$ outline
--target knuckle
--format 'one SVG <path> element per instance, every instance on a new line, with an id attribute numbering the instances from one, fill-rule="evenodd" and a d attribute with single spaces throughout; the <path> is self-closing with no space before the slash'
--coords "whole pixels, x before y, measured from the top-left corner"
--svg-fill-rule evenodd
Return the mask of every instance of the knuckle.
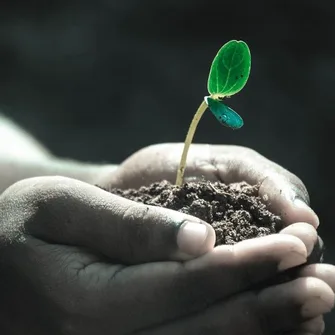
<path id="1" fill-rule="evenodd" d="M 246 156 L 249 157 L 260 156 L 260 154 L 256 151 L 253 149 L 249 147 L 241 146 L 233 146 L 233 152 L 242 157 Z"/>
<path id="2" fill-rule="evenodd" d="M 152 211 L 149 206 L 142 205 L 140 204 L 133 203 L 128 205 L 127 206 L 122 214 L 122 221 L 126 223 L 129 226 L 131 226 L 132 230 L 136 231 L 135 234 L 140 233 L 146 227 L 143 224 L 150 215 Z"/>
<path id="3" fill-rule="evenodd" d="M 300 198 L 308 204 L 310 201 L 308 192 L 306 187 L 302 180 L 298 176 L 279 165 L 269 160 L 265 157 L 253 149 L 248 147 L 240 146 L 234 146 L 232 151 L 234 152 L 233 156 L 235 161 L 238 166 L 247 162 L 257 162 L 263 166 L 263 172 L 266 171 L 267 176 L 275 179 L 279 177 L 289 184 L 291 189 L 293 190 L 296 196 Z"/>
<path id="4" fill-rule="evenodd" d="M 310 204 L 310 199 L 309 194 L 307 188 L 301 179 L 295 175 L 291 173 L 290 172 L 289 180 L 293 187 L 296 194 L 296 197 L 300 198 L 302 200 L 308 205 Z"/>
<path id="5" fill-rule="evenodd" d="M 65 201 L 58 201 L 68 196 L 69 191 L 68 181 L 66 178 L 56 177 L 40 177 L 23 180 L 18 182 L 9 187 L 0 197 L 0 208 L 1 226 L 5 235 L 15 237 L 20 231 L 20 234 L 28 234 L 35 230 L 36 227 L 45 223 L 52 224 L 56 219 L 57 207 Z"/>

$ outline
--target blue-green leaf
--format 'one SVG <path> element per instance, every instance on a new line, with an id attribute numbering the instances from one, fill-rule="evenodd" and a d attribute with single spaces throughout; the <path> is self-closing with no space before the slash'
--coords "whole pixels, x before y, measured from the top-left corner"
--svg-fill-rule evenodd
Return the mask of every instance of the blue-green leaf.
<path id="1" fill-rule="evenodd" d="M 237 129 L 242 127 L 244 123 L 243 120 L 239 114 L 238 114 L 233 110 L 229 107 L 224 104 L 220 101 L 213 99 L 210 97 L 205 97 L 205 101 L 207 104 L 209 108 L 212 113 L 221 124 L 228 127 L 233 129 Z"/>

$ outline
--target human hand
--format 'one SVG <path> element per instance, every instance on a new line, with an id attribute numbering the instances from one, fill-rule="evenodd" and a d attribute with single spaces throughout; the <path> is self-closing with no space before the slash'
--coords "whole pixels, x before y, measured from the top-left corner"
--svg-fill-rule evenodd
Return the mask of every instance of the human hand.
<path id="1" fill-rule="evenodd" d="M 271 334 L 283 331 L 300 331 L 304 333 L 318 334 L 322 326 L 322 314 L 330 310 L 334 304 L 335 272 L 333 267 L 311 267 L 293 281 L 255 291 L 252 287 L 272 277 L 277 273 L 304 263 L 313 246 L 317 236 L 314 228 L 309 224 L 292 225 L 279 234 L 241 242 L 233 246 L 222 246 L 214 248 L 214 233 L 212 228 L 205 224 L 201 230 L 198 219 L 177 212 L 138 204 L 111 194 L 91 185 L 71 179 L 54 177 L 28 179 L 14 184 L 0 196 L 0 285 L 1 289 L 0 312 L 0 334 L 50 335 L 159 334 L 180 334 L 211 335 L 219 333 L 242 334 L 247 329 L 249 335 Z M 193 236 L 185 224 L 188 220 L 196 225 Z"/>
<path id="2" fill-rule="evenodd" d="M 287 225 L 297 222 L 307 222 L 316 227 L 320 224 L 317 216 L 309 206 L 309 196 L 305 186 L 299 178 L 280 166 L 252 150 L 244 147 L 225 145 L 192 144 L 188 155 L 187 166 L 185 172 L 185 181 L 203 178 L 213 181 L 221 181 L 227 183 L 245 181 L 251 184 L 261 183 L 259 194 L 271 210 L 280 215 Z M 184 144 L 171 144 L 167 143 L 149 146 L 137 152 L 122 163 L 117 170 L 107 176 L 97 180 L 98 184 L 105 187 L 128 188 L 135 188 L 165 179 L 174 183 L 182 149 Z"/>

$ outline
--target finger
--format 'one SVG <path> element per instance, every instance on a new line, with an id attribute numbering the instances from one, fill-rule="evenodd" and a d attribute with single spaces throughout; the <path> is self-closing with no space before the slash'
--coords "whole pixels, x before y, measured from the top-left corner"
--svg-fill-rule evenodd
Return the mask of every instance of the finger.
<path id="1" fill-rule="evenodd" d="M 236 146 L 206 145 L 193 145 L 190 160 L 193 164 L 189 168 L 188 174 L 196 176 L 201 175 L 210 180 L 214 178 L 226 183 L 231 183 L 245 181 L 252 185 L 261 184 L 259 194 L 263 200 L 273 212 L 279 215 L 283 218 L 284 223 L 288 225 L 295 222 L 306 222 L 311 224 L 316 228 L 319 224 L 319 218 L 309 206 L 309 196 L 306 188 L 302 181 L 296 176 L 277 164 L 269 160 L 255 151 L 248 148 Z"/>
<path id="2" fill-rule="evenodd" d="M 200 311 L 212 304 L 251 287 L 256 283 L 264 280 L 285 269 L 302 264 L 306 261 L 307 254 L 306 249 L 302 241 L 293 236 L 278 234 L 241 242 L 233 246 L 221 246 L 201 257 L 184 263 L 164 262 L 124 268 L 115 275 L 112 282 L 117 289 L 111 287 L 108 295 L 99 296 L 106 306 L 114 305 L 120 310 L 125 296 L 131 297 L 131 302 L 134 318 L 131 327 L 144 327 L 156 322 L 164 322 L 195 312 Z M 113 296 L 113 301 L 108 298 Z"/>
<path id="3" fill-rule="evenodd" d="M 189 334 L 198 335 L 226 334 L 245 334 L 247 329 L 248 335 L 276 334 L 280 334 L 298 330 L 304 332 L 317 329 L 320 325 L 317 319 L 312 321 L 310 315 L 318 315 L 328 312 L 332 309 L 334 301 L 333 294 L 328 286 L 321 281 L 311 278 L 309 281 L 300 279 L 292 282 L 268 288 L 258 293 L 248 292 L 232 298 L 227 301 L 210 307 L 206 310 L 155 328 L 149 331 L 147 329 L 137 333 L 139 335 L 145 334 L 166 335 L 170 334 L 179 335 Z"/>
<path id="4" fill-rule="evenodd" d="M 20 182 L 15 185 L 7 192 L 8 196 L 15 195 L 9 200 L 13 206 L 19 207 L 15 210 L 21 213 L 21 220 L 26 222 L 25 227 L 26 232 L 40 239 L 56 243 L 79 246 L 89 248 L 123 264 L 130 264 L 162 260 L 184 260 L 196 257 L 213 249 L 215 242 L 215 232 L 210 225 L 194 217 L 163 208 L 144 205 L 116 196 L 91 185 L 72 179 L 60 177 L 44 177 Z M 16 221 L 12 216 L 7 219 Z"/>
<path id="5" fill-rule="evenodd" d="M 331 287 L 334 292 L 335 292 L 335 266 L 330 264 L 309 264 L 311 265 L 304 266 L 298 271 L 297 275 L 303 277 L 314 277 L 324 281 L 326 283 Z"/>
<path id="6" fill-rule="evenodd" d="M 247 148 L 235 146 L 213 146 L 209 147 L 212 165 L 215 167 L 220 179 L 226 183 L 245 181 L 253 185 L 261 183 L 259 194 L 273 212 L 280 215 L 287 225 L 296 222 L 306 222 L 311 224 L 316 227 L 319 225 L 319 220 L 316 214 L 309 206 L 309 196 L 306 188 L 302 181 L 296 176 L 277 164 L 269 160 L 255 151 Z"/>
<path id="7" fill-rule="evenodd" d="M 297 237 L 303 240 L 305 244 L 307 249 L 308 255 L 307 263 L 311 264 L 314 263 L 319 263 L 323 261 L 323 257 L 324 247 L 322 239 L 317 235 L 317 232 L 314 227 L 309 224 L 305 223 L 295 223 L 283 229 L 279 234 L 289 234 Z"/>
<path id="8" fill-rule="evenodd" d="M 303 334 L 308 334 L 319 335 L 323 334 L 323 333 L 325 329 L 325 324 L 323 316 L 321 315 L 305 322 L 298 328 L 298 331 Z"/>
<path id="9" fill-rule="evenodd" d="M 287 227 L 280 231 L 280 234 L 287 234 L 295 236 L 303 241 L 306 247 L 308 256 L 311 254 L 317 241 L 318 236 L 316 230 L 311 225 L 301 222 L 299 223 L 295 223 Z"/>
<path id="10" fill-rule="evenodd" d="M 325 248 L 324 243 L 321 237 L 319 235 L 318 237 L 315 246 L 308 258 L 308 262 L 309 264 L 318 263 L 323 263 L 324 261 L 324 254 Z"/>
<path id="11" fill-rule="evenodd" d="M 285 332 L 285 335 L 320 335 L 324 333 L 325 329 L 325 324 L 323 316 L 319 316 L 319 317 L 314 318 L 305 322 L 298 326 L 296 330 Z"/>
<path id="12" fill-rule="evenodd" d="M 244 329 L 248 329 L 248 334 L 253 335 L 273 334 L 273 331 L 289 313 L 292 320 L 297 320 L 290 323 L 296 328 L 305 319 L 299 317 L 301 306 L 317 296 L 324 296 L 325 292 L 317 281 L 308 285 L 302 284 L 306 294 L 301 299 L 299 285 L 288 290 L 286 286 L 282 290 L 290 292 L 294 295 L 288 298 L 280 292 L 260 292 L 250 291 L 211 306 L 207 305 L 205 300 L 201 310 L 183 310 L 183 318 L 171 318 L 171 301 L 183 300 L 188 298 L 186 285 L 178 294 L 170 289 L 168 305 L 164 297 L 164 291 L 154 291 L 167 276 L 156 276 L 156 281 L 147 282 L 148 295 L 139 295 L 135 287 L 142 282 L 137 277 L 136 282 L 131 282 L 129 276 L 122 278 L 122 269 L 118 266 L 112 266 L 103 262 L 97 257 L 73 247 L 62 247 L 40 242 L 30 236 L 21 246 L 26 253 L 14 253 L 12 261 L 14 266 L 9 267 L 9 271 L 15 271 L 16 263 L 21 263 L 20 272 L 22 276 L 13 276 L 17 280 L 18 298 L 22 297 L 28 298 L 26 291 L 31 292 L 31 288 L 25 279 L 33 273 L 39 273 L 34 284 L 38 286 L 40 295 L 54 302 L 46 311 L 44 306 L 39 299 L 34 299 L 30 302 L 35 311 L 42 313 L 55 313 L 55 329 L 59 332 L 93 333 L 102 334 L 111 329 L 116 333 L 130 333 L 135 334 L 139 330 L 153 324 L 165 323 L 167 327 L 158 327 L 152 330 L 154 334 L 189 334 L 210 335 L 218 333 L 243 334 Z M 142 266 L 133 266 L 133 271 L 142 274 L 152 273 L 150 263 Z M 167 262 L 159 265 L 165 270 L 177 262 Z M 157 310 L 163 311 L 165 319 L 159 319 L 155 314 Z M 28 255 L 29 262 L 22 262 L 22 255 Z M 125 323 L 124 315 L 126 314 L 132 322 Z M 316 312 L 324 313 L 326 311 L 319 306 Z M 207 283 L 197 289 L 206 289 Z M 9 293 L 9 301 L 15 305 Z M 153 317 L 150 324 L 144 322 Z M 273 295 L 273 299 L 268 299 L 269 295 Z M 173 287 L 174 281 L 168 286 Z M 155 295 L 149 294 L 153 290 Z M 145 330 L 145 334 L 152 334 Z M 155 263 L 155 267 L 160 263 Z M 291 316 L 294 312 L 295 317 Z"/>
<path id="13" fill-rule="evenodd" d="M 276 310 L 279 306 L 285 311 L 276 321 L 271 327 L 273 331 L 289 330 L 295 327 L 298 323 L 307 321 L 329 312 L 334 308 L 334 293 L 330 287 L 320 279 L 311 277 L 307 277 L 305 278 L 299 278 L 290 282 L 267 288 L 260 292 L 258 298 L 263 306 L 267 306 L 267 309 L 263 311 L 269 316 L 272 314 L 273 318 L 276 314 Z M 277 300 L 277 306 L 273 303 Z"/>
<path id="14" fill-rule="evenodd" d="M 329 286 L 333 288 L 335 283 L 335 267 L 329 266 L 330 265 L 321 266 L 324 264 L 313 264 L 317 267 L 312 266 L 312 267 L 305 265 L 298 267 L 292 268 L 277 275 L 254 287 L 259 287 L 259 285 L 267 286 L 271 286 L 290 281 L 299 277 L 303 277 L 312 276 L 320 279 L 325 281 Z M 315 241 L 318 241 L 318 237 L 315 229 L 311 225 L 304 223 L 295 223 L 283 229 L 279 234 L 288 234 L 296 237 L 300 239 L 305 245 L 307 252 L 308 256 L 306 264 L 312 264 L 316 262 L 315 261 L 319 262 L 320 258 L 312 260 L 311 256 L 315 253 L 316 246 Z"/>
<path id="15" fill-rule="evenodd" d="M 303 191 L 299 191 L 303 188 L 302 181 L 300 187 L 295 186 L 298 182 L 295 176 L 290 178 L 277 174 L 272 174 L 264 179 L 261 183 L 259 194 L 262 199 L 268 206 L 268 208 L 280 216 L 287 225 L 297 222 L 306 222 L 317 228 L 319 225 L 319 220 L 316 214 L 308 205 L 308 197 L 302 194 L 307 194 Z"/>
<path id="16" fill-rule="evenodd" d="M 10 260 L 14 264 L 19 264 L 23 279 L 33 273 L 41 273 L 38 284 L 41 292 L 58 303 L 59 308 L 71 314 L 90 319 L 98 316 L 92 314 L 92 305 L 102 319 L 109 320 L 112 314 L 115 328 L 117 323 L 127 333 L 150 325 L 169 321 L 189 314 L 198 312 L 215 303 L 247 289 L 282 270 L 302 264 L 306 261 L 307 253 L 304 243 L 294 236 L 276 234 L 260 238 L 241 242 L 233 246 L 221 246 L 198 258 L 184 262 L 157 262 L 125 267 L 121 265 L 112 265 L 101 260 L 98 256 L 82 251 L 69 249 L 70 247 L 48 244 L 29 236 L 21 246 L 20 254 L 16 251 Z M 131 306 L 131 323 L 124 325 L 124 315 L 129 315 L 129 306 Z M 29 262 L 22 259 L 25 254 Z M 58 297 L 60 290 L 65 293 Z M 51 287 L 48 283 L 54 283 Z M 114 320 L 120 320 L 119 324 Z"/>

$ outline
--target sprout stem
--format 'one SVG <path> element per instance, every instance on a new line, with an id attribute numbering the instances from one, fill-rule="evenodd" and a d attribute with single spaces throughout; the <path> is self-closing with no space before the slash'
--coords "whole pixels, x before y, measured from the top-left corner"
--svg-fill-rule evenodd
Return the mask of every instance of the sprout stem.
<path id="1" fill-rule="evenodd" d="M 177 173 L 176 184 L 177 186 L 181 186 L 183 182 L 183 179 L 186 166 L 186 162 L 189 149 L 195 133 L 198 124 L 202 116 L 206 110 L 207 108 L 207 103 L 203 100 L 193 118 L 188 131 L 184 144 L 184 146 L 182 154 Z"/>

